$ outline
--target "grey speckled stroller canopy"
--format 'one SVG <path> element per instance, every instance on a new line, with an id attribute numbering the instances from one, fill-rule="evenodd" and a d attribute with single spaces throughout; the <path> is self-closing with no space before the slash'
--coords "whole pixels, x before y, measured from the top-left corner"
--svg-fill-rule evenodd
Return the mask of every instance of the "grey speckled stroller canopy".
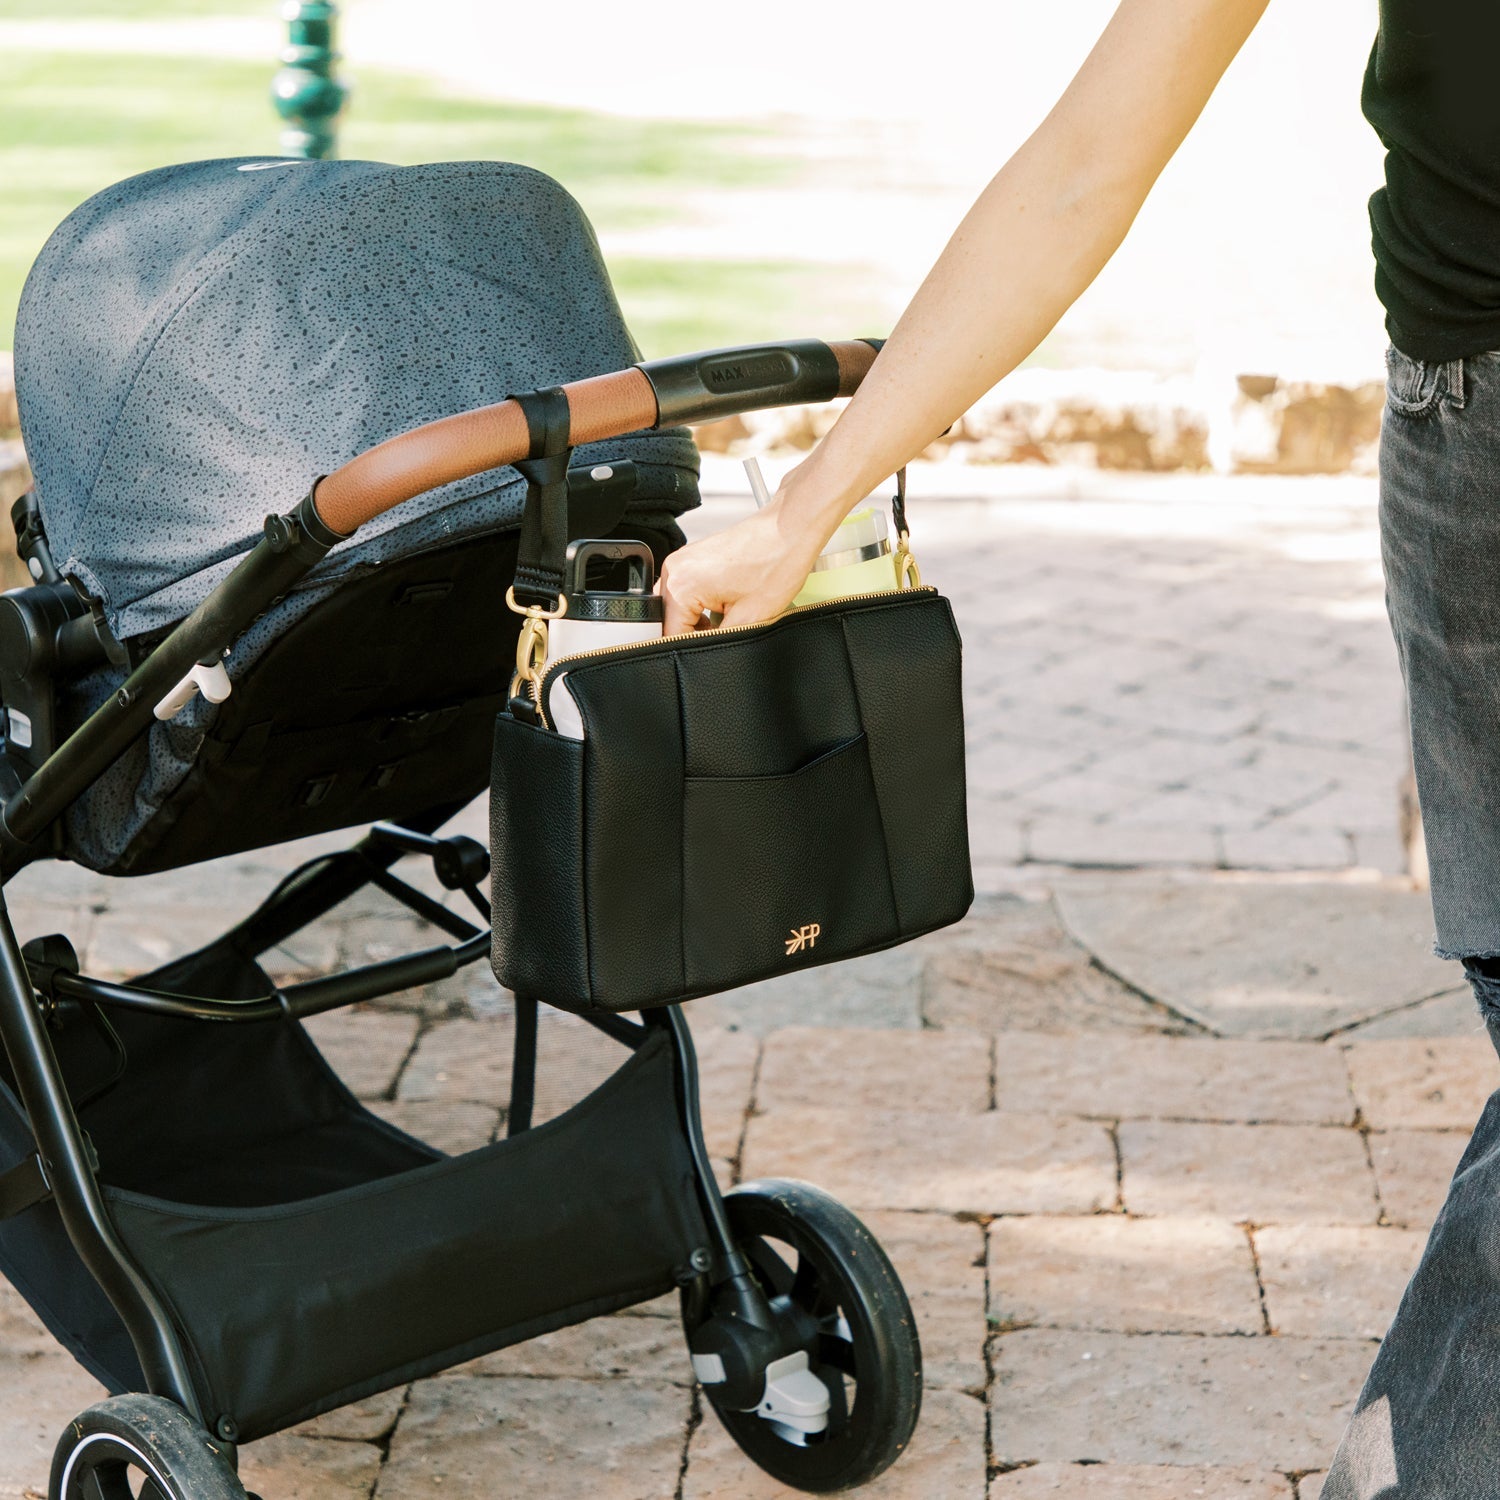
<path id="1" fill-rule="evenodd" d="M 124 639 L 185 616 L 257 540 L 266 513 L 294 504 L 316 479 L 377 442 L 422 422 L 503 399 L 510 393 L 619 369 L 637 359 L 588 223 L 574 200 L 550 178 L 514 164 L 458 163 L 401 168 L 377 163 L 220 160 L 167 168 L 122 182 L 84 203 L 51 237 L 25 285 L 16 332 L 16 372 L 23 433 L 57 563 L 103 601 L 112 629 Z M 522 488 L 513 470 L 502 469 L 430 493 L 387 515 L 331 555 L 313 581 L 519 521 Z M 681 430 L 612 440 L 607 457 L 632 459 L 642 468 L 641 505 L 668 519 L 695 501 L 696 451 Z"/>

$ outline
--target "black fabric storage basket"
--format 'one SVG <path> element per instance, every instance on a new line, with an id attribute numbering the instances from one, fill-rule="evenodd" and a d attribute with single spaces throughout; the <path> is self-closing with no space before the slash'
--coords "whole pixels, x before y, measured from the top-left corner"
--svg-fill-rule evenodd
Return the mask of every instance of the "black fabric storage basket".
<path id="1" fill-rule="evenodd" d="M 661 1295 L 692 1276 L 690 1256 L 708 1243 L 675 1102 L 673 1059 L 668 1036 L 657 1032 L 601 1087 L 560 1117 L 488 1148 L 314 1199 L 263 1208 L 199 1208 L 110 1189 L 107 1194 L 118 1232 L 159 1289 L 186 1337 L 217 1415 L 231 1416 L 246 1442 L 373 1393 L 572 1323 Z"/>
<path id="2" fill-rule="evenodd" d="M 973 901 L 967 835 L 959 642 L 949 603 L 931 589 L 913 589 L 797 610 L 761 627 L 676 638 L 567 662 L 567 678 L 586 731 L 580 741 L 502 714 L 497 721 L 491 807 L 494 860 L 494 967 L 501 984 L 564 1009 L 620 1011 L 689 999 L 794 970 L 885 948 L 959 919 Z M 557 688 L 550 675 L 543 688 L 543 711 Z"/>
<path id="3" fill-rule="evenodd" d="M 231 1416 L 248 1442 L 335 1407 L 536 1335 L 666 1293 L 687 1274 L 692 1253 L 709 1243 L 677 1109 L 675 1061 L 667 1034 L 656 1031 L 598 1088 L 557 1118 L 482 1150 L 449 1159 L 376 1118 L 349 1095 L 296 1022 L 224 1027 L 129 1014 L 119 1018 L 133 1062 L 125 1081 L 84 1115 L 99 1152 L 110 1217 L 177 1325 L 212 1421 Z M 52 1201 L 0 1222 L 0 1267 L 59 1340 L 112 1392 L 144 1388 L 124 1326 L 75 1252 Z M 0 1063 L 0 1171 L 36 1149 Z M 98 1057 L 66 1058 L 64 1069 L 97 1075 Z M 87 1039 L 77 1027 L 60 1040 Z"/>

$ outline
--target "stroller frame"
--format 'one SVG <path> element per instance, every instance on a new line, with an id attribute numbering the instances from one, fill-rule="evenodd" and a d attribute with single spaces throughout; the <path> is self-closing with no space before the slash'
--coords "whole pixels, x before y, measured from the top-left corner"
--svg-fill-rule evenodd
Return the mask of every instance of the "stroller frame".
<path id="1" fill-rule="evenodd" d="M 138 981 L 116 984 L 83 975 L 67 942 L 43 938 L 21 947 L 3 888 L 23 867 L 59 853 L 58 819 L 151 726 L 154 710 L 201 664 L 215 663 L 254 620 L 307 574 L 369 514 L 338 530 L 327 522 L 316 488 L 292 512 L 267 518 L 263 537 L 228 576 L 137 664 L 111 698 L 35 767 L 6 752 L 0 766 L 0 1034 L 36 1151 L 0 1176 L 0 1222 L 50 1201 L 79 1257 L 124 1324 L 150 1396 L 172 1402 L 204 1432 L 232 1471 L 240 1429 L 232 1417 L 210 1406 L 179 1326 L 123 1234 L 100 1179 L 99 1163 L 53 1047 L 49 1024 L 67 1007 L 234 1026 L 305 1018 L 449 977 L 489 953 L 488 903 L 479 888 L 489 873 L 489 852 L 473 839 L 434 836 L 457 805 L 376 825 L 350 849 L 313 860 L 288 876 L 262 904 L 202 953 L 228 942 L 241 954 L 258 956 L 366 887 L 375 885 L 447 934 L 453 942 L 238 1000 L 179 993 Z M 804 1259 L 828 1243 L 841 1299 L 840 1326 L 850 1345 L 846 1372 L 860 1381 L 862 1447 L 853 1462 L 806 1442 L 818 1419 L 777 1404 L 771 1373 L 793 1364 L 788 1392 L 806 1397 L 794 1364 L 818 1328 L 775 1262 L 745 1248 L 777 1228 L 735 1226 L 735 1193 L 727 1201 L 716 1183 L 701 1122 L 696 1054 L 682 1009 L 669 1005 L 633 1021 L 610 1013 L 581 1018 L 632 1050 L 662 1036 L 670 1053 L 676 1116 L 707 1243 L 696 1245 L 679 1275 L 695 1369 L 734 1436 L 756 1461 L 789 1483 L 822 1490 L 858 1483 L 887 1466 L 909 1439 L 919 1405 L 920 1363 L 909 1307 L 879 1247 L 847 1212 L 799 1184 L 770 1184 L 742 1213 L 763 1212 L 776 1187 L 782 1217 L 799 1212 L 817 1227 L 806 1237 L 786 1235 Z M 854 388 L 873 356 L 869 347 L 802 341 L 657 361 L 620 374 L 648 378 L 657 423 L 699 421 L 765 406 L 826 399 Z M 508 1138 L 532 1127 L 538 1001 L 517 996 Z M 405 854 L 427 856 L 447 889 L 465 892 L 485 921 L 477 925 L 391 873 Z M 370 509 L 374 515 L 434 483 L 430 464 Z M 18 528 L 20 549 L 43 548 L 34 576 L 52 571 L 39 528 Z M 463 462 L 482 469 L 513 459 L 494 450 Z M 618 433 L 642 425 L 628 410 L 607 417 Z M 79 601 L 62 630 L 87 628 L 87 606 Z M 899 1366 L 892 1400 L 883 1395 L 886 1365 Z M 630 1304 L 628 1296 L 598 1302 L 595 1312 Z M 563 1316 L 532 1331 L 579 1319 Z M 430 432 L 421 428 L 385 448 Z"/>

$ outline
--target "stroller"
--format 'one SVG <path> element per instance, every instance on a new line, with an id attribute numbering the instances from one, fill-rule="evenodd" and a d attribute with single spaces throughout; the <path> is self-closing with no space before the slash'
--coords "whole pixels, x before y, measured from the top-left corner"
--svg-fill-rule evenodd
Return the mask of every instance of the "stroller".
<path id="1" fill-rule="evenodd" d="M 693 1041 L 679 1007 L 584 1018 L 620 1046 L 620 1067 L 565 1113 L 533 1127 L 538 1005 L 518 995 L 506 1138 L 452 1158 L 373 1115 L 338 1079 L 300 1024 L 308 1017 L 447 978 L 489 954 L 489 850 L 444 825 L 488 786 L 493 725 L 511 679 L 519 620 L 502 602 L 516 563 L 527 425 L 511 394 L 561 384 L 572 410 L 569 535 L 645 539 L 659 558 L 682 540 L 675 518 L 696 501 L 697 454 L 682 423 L 853 392 L 876 348 L 802 341 L 639 363 L 586 219 L 556 182 L 516 165 L 217 161 L 166 169 L 119 184 L 80 207 L 51 238 L 26 284 L 17 327 L 18 401 L 37 488 L 15 506 L 17 549 L 35 583 L 0 596 L 0 880 L 50 858 L 117 875 L 145 874 L 370 823 L 357 844 L 306 862 L 212 944 L 128 983 L 86 977 L 65 934 L 18 937 L 0 896 L 0 1267 L 61 1343 L 114 1394 L 72 1422 L 55 1451 L 49 1500 L 244 1500 L 236 1448 L 342 1405 L 544 1333 L 678 1291 L 693 1370 L 721 1421 L 750 1458 L 786 1485 L 841 1490 L 879 1475 L 907 1445 L 919 1413 L 922 1365 L 911 1309 L 888 1259 L 850 1212 L 808 1184 L 763 1180 L 720 1195 L 703 1137 Z M 372 884 L 444 933 L 444 944 L 303 982 L 275 984 L 258 959 Z M 447 903 L 394 873 L 401 859 L 427 860 Z"/>

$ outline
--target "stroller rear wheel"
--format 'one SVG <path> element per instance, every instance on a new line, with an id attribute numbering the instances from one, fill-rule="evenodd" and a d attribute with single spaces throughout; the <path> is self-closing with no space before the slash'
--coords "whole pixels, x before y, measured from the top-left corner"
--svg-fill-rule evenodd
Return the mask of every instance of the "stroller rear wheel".
<path id="1" fill-rule="evenodd" d="M 247 1500 L 246 1493 L 220 1447 L 180 1407 L 164 1399 L 143 1395 L 122 1395 L 92 1406 L 69 1425 L 54 1454 L 48 1500 Z"/>
<path id="2" fill-rule="evenodd" d="M 808 1369 L 827 1387 L 830 1398 L 826 1426 L 819 1432 L 800 1432 L 757 1411 L 726 1408 L 714 1400 L 712 1386 L 704 1389 L 720 1420 L 747 1456 L 782 1483 L 805 1491 L 828 1493 L 861 1485 L 884 1471 L 902 1453 L 915 1427 L 921 1404 L 921 1351 L 911 1307 L 897 1275 L 877 1241 L 855 1215 L 823 1191 L 803 1182 L 764 1179 L 726 1193 L 724 1202 L 736 1240 L 779 1319 L 793 1319 L 813 1335 L 807 1345 Z M 684 1319 L 690 1339 L 710 1314 L 701 1292 L 684 1292 Z"/>

